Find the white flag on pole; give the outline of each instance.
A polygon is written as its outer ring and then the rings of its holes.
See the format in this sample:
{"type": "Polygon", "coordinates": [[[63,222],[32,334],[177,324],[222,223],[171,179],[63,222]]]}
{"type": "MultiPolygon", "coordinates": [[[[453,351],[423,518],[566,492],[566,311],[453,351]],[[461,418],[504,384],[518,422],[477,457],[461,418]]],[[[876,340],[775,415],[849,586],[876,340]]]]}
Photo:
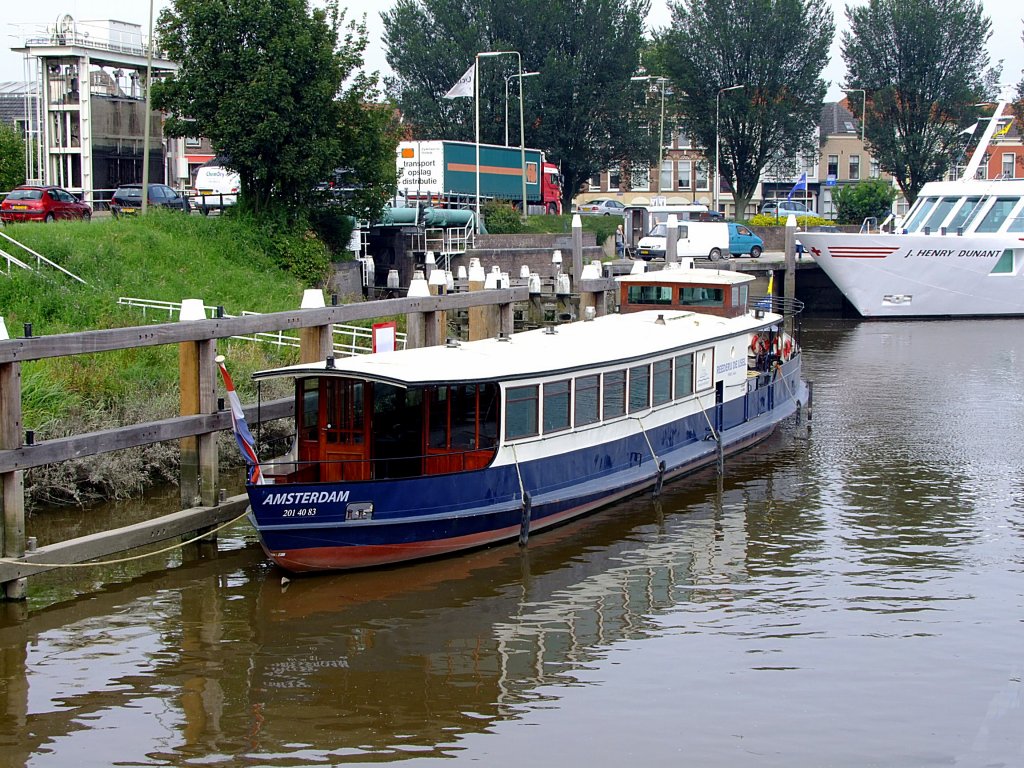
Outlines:
{"type": "Polygon", "coordinates": [[[475,63],[468,68],[464,75],[460,77],[448,92],[443,97],[449,99],[463,97],[473,97],[474,93],[475,63]]]}

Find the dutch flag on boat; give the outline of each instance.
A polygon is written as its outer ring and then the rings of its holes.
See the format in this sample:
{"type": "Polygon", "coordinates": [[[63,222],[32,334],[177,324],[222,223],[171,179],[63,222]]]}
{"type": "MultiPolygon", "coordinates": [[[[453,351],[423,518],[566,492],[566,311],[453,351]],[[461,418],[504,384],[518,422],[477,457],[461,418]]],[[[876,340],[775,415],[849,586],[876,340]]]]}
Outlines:
{"type": "Polygon", "coordinates": [[[265,479],[263,475],[255,449],[255,442],[247,425],[242,406],[234,387],[233,382],[224,364],[225,358],[221,354],[214,359],[220,370],[225,386],[230,407],[233,429],[239,448],[248,467],[247,481],[252,484],[265,484],[265,479]]]}

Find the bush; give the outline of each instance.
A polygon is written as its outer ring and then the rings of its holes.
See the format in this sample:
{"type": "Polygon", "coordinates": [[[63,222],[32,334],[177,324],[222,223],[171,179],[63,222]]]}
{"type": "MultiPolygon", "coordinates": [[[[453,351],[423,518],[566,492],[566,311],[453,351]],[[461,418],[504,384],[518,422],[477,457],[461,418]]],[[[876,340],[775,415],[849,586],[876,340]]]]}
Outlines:
{"type": "Polygon", "coordinates": [[[833,199],[837,212],[837,223],[842,224],[860,224],[866,219],[872,217],[882,220],[891,212],[893,203],[896,197],[896,190],[888,183],[880,179],[871,179],[840,187],[833,194],[833,199]]]}
{"type": "Polygon", "coordinates": [[[483,207],[483,216],[487,232],[491,234],[520,234],[524,229],[519,212],[509,203],[494,201],[489,201],[483,207]]]}
{"type": "Polygon", "coordinates": [[[328,248],[334,261],[340,261],[349,249],[352,233],[355,227],[355,220],[353,216],[344,214],[339,206],[326,205],[312,209],[310,213],[310,223],[317,235],[328,248]]]}
{"type": "MultiPolygon", "coordinates": [[[[757,214],[750,219],[748,223],[752,226],[765,227],[785,226],[788,217],[763,214],[757,214]]],[[[798,216],[796,220],[798,227],[802,228],[825,225],[832,223],[828,220],[817,216],[798,216]]]]}

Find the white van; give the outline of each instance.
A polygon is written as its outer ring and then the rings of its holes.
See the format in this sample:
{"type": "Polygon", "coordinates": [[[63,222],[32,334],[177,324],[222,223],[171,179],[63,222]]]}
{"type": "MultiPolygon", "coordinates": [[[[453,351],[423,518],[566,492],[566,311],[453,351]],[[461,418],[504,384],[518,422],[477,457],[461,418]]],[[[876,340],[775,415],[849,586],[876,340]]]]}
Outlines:
{"type": "MultiPolygon", "coordinates": [[[[684,221],[678,222],[677,258],[708,258],[713,261],[730,257],[728,224],[722,221],[684,221]]],[[[667,223],[656,223],[638,243],[636,251],[638,257],[648,261],[656,258],[665,259],[666,243],[667,223]]]]}
{"type": "Polygon", "coordinates": [[[193,203],[203,215],[207,215],[210,210],[219,210],[237,203],[237,197],[240,187],[240,179],[239,174],[222,166],[214,165],[200,166],[196,173],[193,203]]]}

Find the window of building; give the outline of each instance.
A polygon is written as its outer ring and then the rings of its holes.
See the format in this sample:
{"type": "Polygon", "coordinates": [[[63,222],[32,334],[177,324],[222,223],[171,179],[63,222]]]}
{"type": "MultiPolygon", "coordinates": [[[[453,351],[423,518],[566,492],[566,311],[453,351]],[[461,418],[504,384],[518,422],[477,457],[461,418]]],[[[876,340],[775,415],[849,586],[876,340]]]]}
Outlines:
{"type": "Polygon", "coordinates": [[[575,406],[574,410],[576,427],[594,423],[599,420],[600,387],[600,375],[588,375],[575,378],[575,406]]]}
{"type": "Polygon", "coordinates": [[[688,190],[692,189],[692,161],[688,159],[678,160],[677,167],[678,190],[688,190]]]}
{"type": "Polygon", "coordinates": [[[650,367],[646,365],[631,367],[629,371],[629,413],[647,409],[650,404],[650,367]]]}
{"type": "Polygon", "coordinates": [[[673,164],[671,159],[665,159],[662,164],[659,181],[660,186],[659,191],[673,191],[673,164]]]}
{"type": "Polygon", "coordinates": [[[201,139],[197,137],[185,137],[184,143],[186,147],[191,148],[197,148],[201,146],[201,139]]]}
{"type": "Polygon", "coordinates": [[[870,178],[875,179],[880,178],[880,165],[878,160],[872,159],[871,158],[869,166],[869,172],[870,178]]]}
{"type": "Polygon", "coordinates": [[[849,180],[860,180],[860,155],[851,155],[849,158],[849,180]]]}
{"type": "Polygon", "coordinates": [[[637,191],[650,191],[650,166],[635,166],[631,169],[630,180],[630,189],[637,191]]]}
{"type": "Polygon", "coordinates": [[[608,170],[608,191],[618,191],[621,180],[621,174],[619,169],[608,170]]]}
{"type": "Polygon", "coordinates": [[[626,378],[626,370],[603,373],[603,418],[606,420],[622,416],[625,412],[626,378]]]}
{"type": "Polygon", "coordinates": [[[505,436],[507,440],[536,436],[538,432],[538,385],[533,385],[509,388],[506,395],[506,413],[505,436]]]}
{"type": "Polygon", "coordinates": [[[676,133],[677,148],[682,149],[692,149],[692,140],[686,127],[680,127],[676,133]]]}
{"type": "Polygon", "coordinates": [[[838,177],[839,155],[828,155],[827,164],[827,174],[834,178],[838,177]]]}
{"type": "Polygon", "coordinates": [[[1014,178],[1015,168],[1015,161],[1016,157],[1014,153],[1002,153],[1002,177],[1006,179],[1010,179],[1014,178]]]}
{"type": "Polygon", "coordinates": [[[709,190],[709,163],[705,160],[699,160],[696,164],[696,189],[699,191],[705,191],[709,190]]]}
{"type": "Polygon", "coordinates": [[[601,190],[601,174],[597,173],[590,177],[589,184],[589,191],[596,192],[601,190]]]}

